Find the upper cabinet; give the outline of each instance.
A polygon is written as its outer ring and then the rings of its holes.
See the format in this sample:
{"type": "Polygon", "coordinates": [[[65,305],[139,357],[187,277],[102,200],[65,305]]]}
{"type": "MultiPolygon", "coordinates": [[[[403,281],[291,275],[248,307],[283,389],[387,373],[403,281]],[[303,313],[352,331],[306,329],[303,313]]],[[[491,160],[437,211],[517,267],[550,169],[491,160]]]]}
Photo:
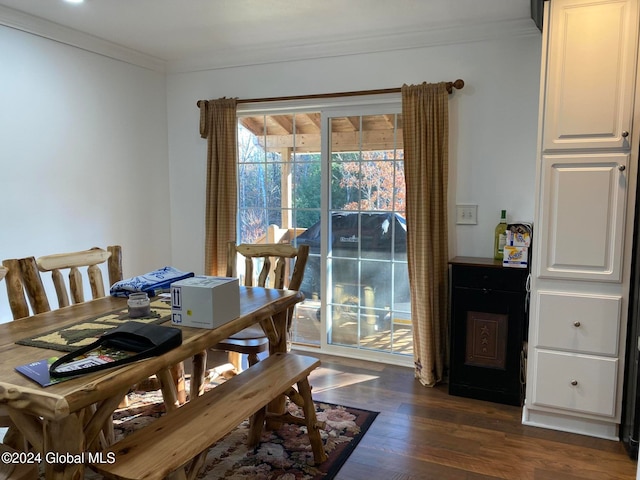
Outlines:
{"type": "Polygon", "coordinates": [[[635,52],[638,32],[637,17],[637,2],[626,0],[607,0],[583,2],[572,0],[553,0],[554,15],[551,17],[548,30],[547,47],[554,49],[547,52],[546,91],[544,106],[543,151],[572,149],[629,148],[632,130],[633,96],[635,85],[635,52]]]}

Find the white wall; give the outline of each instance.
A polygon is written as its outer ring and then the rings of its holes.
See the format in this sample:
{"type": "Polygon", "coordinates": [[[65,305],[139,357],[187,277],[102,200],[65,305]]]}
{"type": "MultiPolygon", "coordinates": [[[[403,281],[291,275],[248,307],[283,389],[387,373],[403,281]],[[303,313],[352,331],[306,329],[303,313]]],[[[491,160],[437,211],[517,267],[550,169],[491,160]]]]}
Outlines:
{"type": "MultiPolygon", "coordinates": [[[[506,207],[511,221],[533,219],[536,142],[541,39],[539,35],[506,38],[489,41],[272,64],[165,75],[5,27],[0,27],[0,180],[3,197],[0,207],[0,258],[39,255],[118,243],[124,246],[124,276],[132,276],[166,264],[201,273],[203,264],[204,212],[206,142],[199,138],[197,99],[224,97],[250,98],[398,87],[405,83],[452,81],[461,77],[467,84],[450,99],[450,255],[490,256],[499,210],[506,207]],[[478,226],[455,226],[454,203],[478,203],[478,226]]],[[[4,288],[0,288],[0,321],[10,320],[4,288]]]]}
{"type": "MultiPolygon", "coordinates": [[[[169,195],[165,75],[9,28],[0,26],[0,259],[35,256],[116,244],[123,245],[123,266],[125,276],[133,276],[171,263],[169,204],[169,195]]],[[[0,286],[0,321],[11,320],[4,286],[0,286]]]]}
{"type": "Polygon", "coordinates": [[[508,220],[533,221],[534,190],[541,40],[540,34],[489,41],[361,55],[338,57],[167,75],[173,261],[184,269],[201,271],[203,263],[205,173],[206,141],[199,138],[197,100],[222,97],[255,98],[399,87],[404,83],[451,81],[461,77],[466,83],[464,89],[455,92],[450,101],[450,256],[459,255],[489,257],[493,255],[493,234],[501,209],[508,209],[508,220]],[[456,226],[454,222],[455,203],[478,203],[478,225],[456,226]]]}

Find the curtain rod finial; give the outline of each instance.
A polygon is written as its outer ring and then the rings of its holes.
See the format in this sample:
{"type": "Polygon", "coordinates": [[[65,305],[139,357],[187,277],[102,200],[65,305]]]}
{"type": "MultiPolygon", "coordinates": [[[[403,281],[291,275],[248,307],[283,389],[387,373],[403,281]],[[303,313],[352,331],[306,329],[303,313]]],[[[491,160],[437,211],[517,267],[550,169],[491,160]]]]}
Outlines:
{"type": "Polygon", "coordinates": [[[457,79],[456,81],[452,82],[447,82],[446,85],[447,92],[450,94],[452,93],[454,88],[459,90],[463,88],[464,86],[464,81],[461,79],[457,79]]]}

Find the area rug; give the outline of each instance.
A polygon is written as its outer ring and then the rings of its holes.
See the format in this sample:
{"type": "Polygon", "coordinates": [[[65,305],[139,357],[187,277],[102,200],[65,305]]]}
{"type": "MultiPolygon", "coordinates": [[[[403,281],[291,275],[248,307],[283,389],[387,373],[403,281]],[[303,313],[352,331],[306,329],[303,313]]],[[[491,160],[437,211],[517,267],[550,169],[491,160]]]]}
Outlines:
{"type": "MultiPolygon", "coordinates": [[[[230,479],[275,480],[332,480],[364,435],[379,413],[370,411],[320,402],[315,402],[318,420],[325,423],[325,428],[320,432],[328,459],[320,465],[313,466],[313,456],[306,433],[306,427],[286,424],[276,431],[264,431],[261,442],[256,449],[247,449],[246,444],[248,429],[248,421],[244,422],[211,448],[198,478],[202,480],[230,479]]],[[[164,408],[161,402],[160,391],[143,393],[129,393],[129,406],[114,413],[114,425],[117,440],[128,433],[149,423],[163,414],[164,408]]],[[[302,416],[300,409],[294,403],[287,403],[287,409],[294,415],[302,416]]],[[[102,478],[89,474],[86,479],[102,478]]]]}

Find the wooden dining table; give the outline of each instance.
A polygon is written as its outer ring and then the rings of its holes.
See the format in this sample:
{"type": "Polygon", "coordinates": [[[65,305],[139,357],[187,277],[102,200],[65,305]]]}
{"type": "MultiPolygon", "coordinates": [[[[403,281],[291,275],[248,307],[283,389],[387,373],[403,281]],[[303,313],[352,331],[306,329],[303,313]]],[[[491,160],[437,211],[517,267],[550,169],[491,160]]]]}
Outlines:
{"type": "MultiPolygon", "coordinates": [[[[108,454],[108,446],[97,441],[104,432],[104,426],[130,388],[138,382],[160,372],[168,372],[171,366],[195,358],[202,360],[203,352],[227,337],[253,324],[260,324],[270,338],[270,353],[287,351],[288,311],[305,297],[300,292],[240,286],[240,317],[213,329],[182,327],[182,344],[164,354],[130,364],[76,377],[44,388],[16,371],[15,366],[63,354],[59,351],[17,344],[18,340],[66,326],[126,307],[126,299],[109,296],[21,319],[0,325],[0,405],[4,406],[18,429],[32,447],[31,458],[24,456],[25,461],[39,460],[44,466],[46,480],[82,479],[88,455],[101,450],[108,454]]],[[[163,325],[171,325],[169,320],[163,325]]]]}

